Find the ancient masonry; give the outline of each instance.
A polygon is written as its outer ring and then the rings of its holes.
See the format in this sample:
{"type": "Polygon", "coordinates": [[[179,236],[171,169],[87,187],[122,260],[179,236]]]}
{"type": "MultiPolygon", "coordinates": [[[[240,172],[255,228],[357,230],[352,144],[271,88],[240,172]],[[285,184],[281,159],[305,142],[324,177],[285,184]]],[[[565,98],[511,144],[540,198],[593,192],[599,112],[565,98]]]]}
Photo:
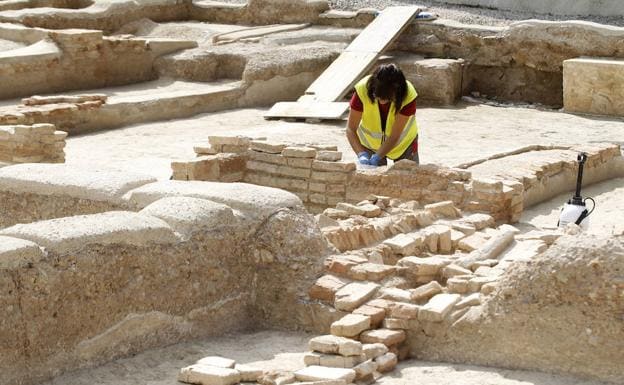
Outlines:
{"type": "Polygon", "coordinates": [[[424,204],[449,200],[462,210],[488,213],[497,220],[512,223],[518,220],[524,207],[544,199],[544,194],[560,194],[557,184],[570,186],[576,176],[575,153],[585,151],[590,155],[586,168],[599,180],[607,178],[611,169],[623,162],[619,146],[612,144],[598,144],[591,146],[559,147],[533,146],[497,155],[452,168],[435,165],[418,165],[404,160],[389,167],[381,167],[375,170],[356,170],[355,163],[342,161],[342,155],[335,146],[301,145],[271,142],[243,137],[210,136],[207,145],[195,146],[196,158],[188,161],[176,161],[172,163],[172,178],[178,180],[195,180],[233,182],[244,182],[288,190],[299,196],[309,210],[318,213],[341,202],[356,203],[366,198],[370,193],[408,200],[414,200],[424,204]],[[483,172],[480,168],[486,162],[500,162],[496,175],[483,172]],[[510,168],[506,163],[525,153],[538,152],[538,159],[519,159],[510,168]]]}

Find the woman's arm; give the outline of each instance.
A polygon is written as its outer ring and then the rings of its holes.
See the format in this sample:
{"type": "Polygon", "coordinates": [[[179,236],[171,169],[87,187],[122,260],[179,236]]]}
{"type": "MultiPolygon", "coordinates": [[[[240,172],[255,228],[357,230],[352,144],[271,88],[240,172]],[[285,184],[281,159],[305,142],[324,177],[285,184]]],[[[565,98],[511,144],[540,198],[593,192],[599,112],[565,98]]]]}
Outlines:
{"type": "Polygon", "coordinates": [[[360,142],[356,132],[361,120],[362,112],[355,110],[351,107],[349,114],[346,133],[347,134],[347,138],[354,152],[357,154],[367,150],[360,142]]]}
{"type": "Polygon", "coordinates": [[[380,158],[384,158],[398,143],[401,135],[410,117],[400,113],[396,115],[395,120],[393,124],[391,136],[387,137],[382,145],[376,153],[380,158]]]}

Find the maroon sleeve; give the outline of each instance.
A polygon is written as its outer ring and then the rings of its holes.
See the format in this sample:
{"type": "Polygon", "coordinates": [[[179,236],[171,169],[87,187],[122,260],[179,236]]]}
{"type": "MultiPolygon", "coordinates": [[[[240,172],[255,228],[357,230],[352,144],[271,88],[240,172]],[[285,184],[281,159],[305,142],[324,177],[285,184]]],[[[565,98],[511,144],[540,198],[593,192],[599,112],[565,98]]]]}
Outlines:
{"type": "Polygon", "coordinates": [[[413,101],[404,106],[400,111],[400,114],[407,116],[415,115],[416,111],[416,100],[413,100],[413,101]]]}
{"type": "Polygon", "coordinates": [[[358,92],[354,92],[352,97],[350,101],[350,105],[351,109],[362,112],[364,108],[363,105],[363,104],[357,93],[358,92]]]}

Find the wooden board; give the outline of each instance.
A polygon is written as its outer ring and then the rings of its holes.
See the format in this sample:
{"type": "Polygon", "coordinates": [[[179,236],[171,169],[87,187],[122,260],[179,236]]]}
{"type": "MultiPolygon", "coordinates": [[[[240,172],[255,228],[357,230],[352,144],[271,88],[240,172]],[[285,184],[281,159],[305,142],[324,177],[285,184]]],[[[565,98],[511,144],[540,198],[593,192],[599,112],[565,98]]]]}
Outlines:
{"type": "Polygon", "coordinates": [[[346,112],[349,106],[347,102],[318,102],[316,101],[311,103],[303,102],[280,102],[275,104],[264,116],[266,119],[287,118],[305,118],[329,120],[334,120],[341,119],[346,112]]]}
{"type": "Polygon", "coordinates": [[[374,20],[358,36],[332,64],[318,77],[306,91],[306,95],[314,95],[317,100],[327,102],[341,100],[346,94],[365,73],[372,68],[381,52],[393,41],[408,24],[411,19],[419,12],[420,8],[413,6],[403,6],[399,7],[388,7],[374,20]]]}
{"type": "Polygon", "coordinates": [[[324,119],[338,119],[348,108],[348,103],[338,103],[353,87],[376,62],[381,52],[390,45],[393,41],[406,27],[415,15],[421,10],[417,6],[400,6],[398,7],[388,7],[373,20],[332,64],[315,80],[296,103],[278,103],[266,114],[264,118],[301,118],[324,119]]]}

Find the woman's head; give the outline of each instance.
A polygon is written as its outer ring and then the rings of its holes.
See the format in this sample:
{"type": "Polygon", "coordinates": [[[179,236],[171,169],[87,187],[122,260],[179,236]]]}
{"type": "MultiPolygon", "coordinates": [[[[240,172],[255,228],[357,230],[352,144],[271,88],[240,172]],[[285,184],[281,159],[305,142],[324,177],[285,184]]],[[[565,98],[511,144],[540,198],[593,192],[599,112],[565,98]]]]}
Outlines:
{"type": "Polygon", "coordinates": [[[375,99],[383,101],[393,101],[397,107],[397,111],[399,110],[403,100],[407,93],[407,88],[405,76],[398,66],[392,63],[390,64],[384,64],[377,67],[367,82],[367,90],[368,96],[373,102],[375,99]]]}

